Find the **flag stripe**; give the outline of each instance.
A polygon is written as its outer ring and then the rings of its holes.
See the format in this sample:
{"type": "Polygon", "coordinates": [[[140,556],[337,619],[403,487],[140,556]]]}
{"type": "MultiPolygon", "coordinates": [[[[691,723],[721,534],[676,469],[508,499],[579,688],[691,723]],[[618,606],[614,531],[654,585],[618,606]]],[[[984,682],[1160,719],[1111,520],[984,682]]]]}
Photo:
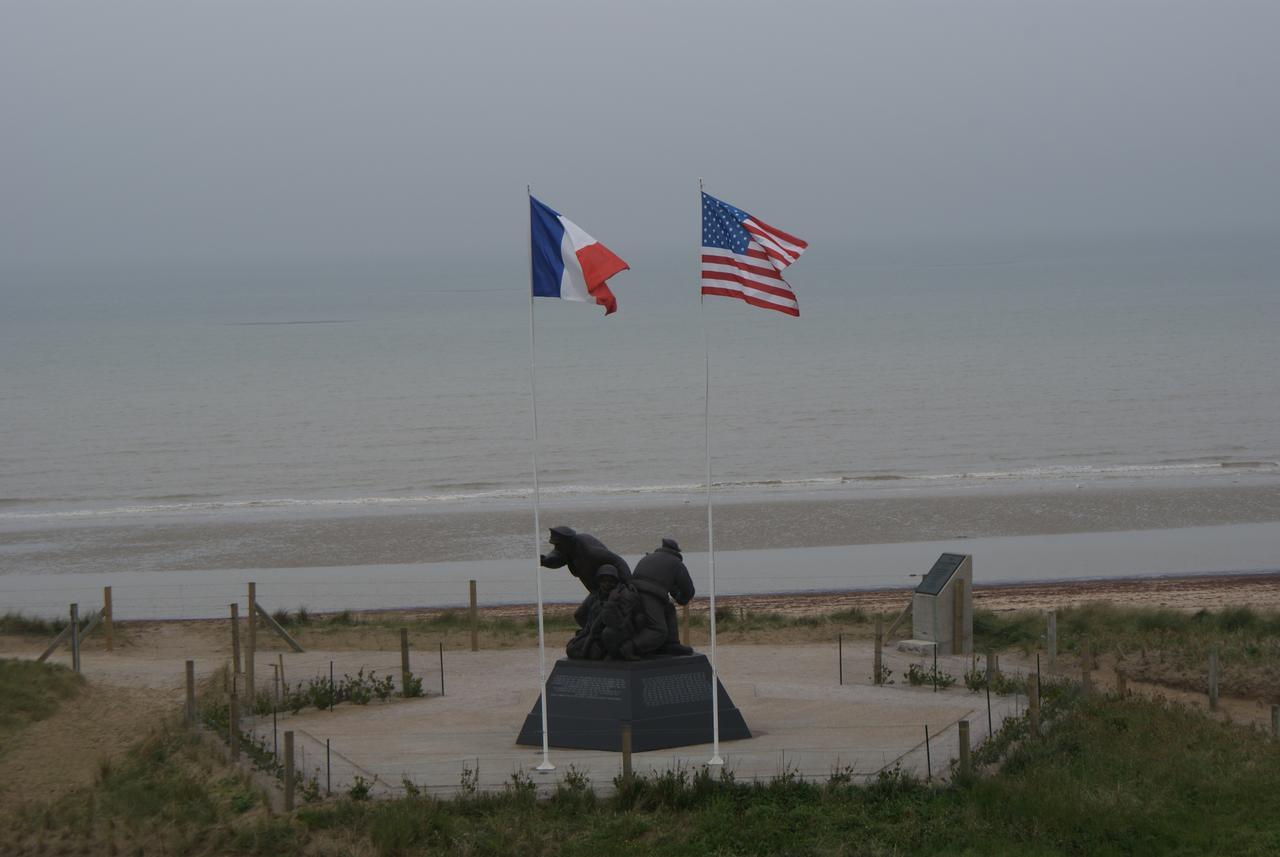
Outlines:
{"type": "Polygon", "coordinates": [[[750,289],[763,295],[767,294],[782,301],[788,301],[795,303],[796,295],[791,289],[781,288],[765,283],[757,283],[738,274],[729,274],[723,271],[703,271],[703,283],[713,285],[718,288],[727,288],[725,283],[736,283],[740,289],[750,289]]]}
{"type": "Polygon", "coordinates": [[[796,251],[796,256],[809,245],[804,241],[781,230],[771,226],[753,217],[743,223],[748,229],[754,226],[773,236],[780,243],[788,245],[796,251]]]}
{"type": "Polygon", "coordinates": [[[749,304],[757,307],[775,310],[789,315],[798,317],[799,313],[797,305],[781,305],[756,298],[740,291],[704,286],[701,292],[706,295],[722,296],[740,299],[749,304]]]}
{"type": "Polygon", "coordinates": [[[704,282],[709,280],[730,282],[787,300],[795,301],[794,292],[790,290],[783,281],[780,286],[762,282],[737,272],[710,270],[704,268],[702,276],[704,282]]]}
{"type": "Polygon", "coordinates": [[[743,262],[730,257],[708,254],[702,257],[704,269],[710,266],[725,266],[738,269],[758,276],[778,280],[782,280],[780,273],[773,268],[743,262]]]}

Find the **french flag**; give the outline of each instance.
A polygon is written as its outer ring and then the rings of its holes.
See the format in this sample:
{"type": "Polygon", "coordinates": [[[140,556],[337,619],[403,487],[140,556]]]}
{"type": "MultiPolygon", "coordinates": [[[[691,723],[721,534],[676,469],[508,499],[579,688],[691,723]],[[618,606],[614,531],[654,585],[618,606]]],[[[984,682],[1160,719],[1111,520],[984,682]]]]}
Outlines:
{"type": "Polygon", "coordinates": [[[617,309],[616,299],[606,284],[607,279],[629,267],[624,261],[571,221],[530,195],[532,278],[533,295],[594,303],[604,307],[606,316],[617,309]]]}

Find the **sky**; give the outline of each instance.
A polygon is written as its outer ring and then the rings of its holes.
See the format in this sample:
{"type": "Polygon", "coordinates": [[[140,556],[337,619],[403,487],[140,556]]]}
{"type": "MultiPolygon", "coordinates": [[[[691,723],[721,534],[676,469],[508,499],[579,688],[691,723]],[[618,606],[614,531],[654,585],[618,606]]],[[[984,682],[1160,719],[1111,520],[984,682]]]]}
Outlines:
{"type": "Polygon", "coordinates": [[[410,2],[406,0],[177,2],[0,0],[0,295],[24,288],[33,272],[76,272],[81,278],[152,269],[360,266],[416,273],[489,265],[518,268],[527,252],[525,187],[624,255],[661,262],[695,257],[698,234],[698,186],[812,243],[820,266],[963,245],[1042,248],[1073,241],[1181,243],[1193,239],[1272,243],[1280,234],[1280,3],[1233,0],[878,2],[568,2],[410,2]]]}

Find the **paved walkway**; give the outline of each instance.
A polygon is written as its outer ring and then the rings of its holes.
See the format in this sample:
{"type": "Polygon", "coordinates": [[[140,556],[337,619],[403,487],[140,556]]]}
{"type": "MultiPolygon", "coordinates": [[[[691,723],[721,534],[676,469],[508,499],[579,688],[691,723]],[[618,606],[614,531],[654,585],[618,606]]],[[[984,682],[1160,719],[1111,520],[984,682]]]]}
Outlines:
{"type": "MultiPolygon", "coordinates": [[[[939,692],[897,684],[880,688],[870,684],[872,645],[845,643],[844,677],[852,684],[838,685],[836,646],[719,646],[720,677],[753,733],[752,739],[721,744],[725,767],[738,779],[769,779],[783,772],[820,781],[839,771],[864,779],[897,765],[924,778],[929,767],[937,777],[958,754],[957,720],[969,719],[974,746],[987,736],[986,698],[961,687],[939,692]],[[926,724],[931,738],[928,757],[924,749],[926,724]]],[[[530,649],[446,652],[445,696],[337,707],[333,712],[310,709],[278,718],[277,732],[294,729],[298,765],[323,788],[345,791],[358,775],[375,782],[375,792],[400,792],[406,779],[425,792],[452,794],[466,778],[482,790],[502,788],[514,775],[531,777],[545,791],[571,771],[586,775],[597,789],[608,791],[622,764],[618,753],[551,749],[552,774],[537,773],[542,751],[513,743],[523,721],[537,699],[537,654],[530,649]]],[[[285,656],[288,680],[327,674],[331,657],[339,675],[362,667],[398,677],[398,653],[311,652],[285,656]]],[[[699,770],[712,755],[710,745],[634,754],[634,771],[699,770]]],[[[417,670],[432,693],[439,693],[437,660],[423,653],[417,670]]],[[[992,697],[992,718],[996,727],[1027,701],[992,697]]],[[[885,663],[900,683],[908,663],[922,660],[886,650],[885,663]]],[[[278,740],[269,717],[247,727],[268,747],[278,740]]],[[[968,658],[942,658],[938,668],[960,678],[968,665],[968,658]]]]}

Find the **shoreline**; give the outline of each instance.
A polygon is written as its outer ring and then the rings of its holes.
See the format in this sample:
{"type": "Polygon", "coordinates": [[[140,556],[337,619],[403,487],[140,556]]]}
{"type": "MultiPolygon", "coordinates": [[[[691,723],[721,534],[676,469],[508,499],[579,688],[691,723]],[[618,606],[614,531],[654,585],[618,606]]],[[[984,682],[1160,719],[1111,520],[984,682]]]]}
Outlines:
{"type": "MultiPolygon", "coordinates": [[[[126,523],[93,522],[0,529],[0,566],[5,574],[54,574],[66,572],[162,571],[385,565],[517,559],[531,554],[530,509],[497,508],[488,510],[370,511],[342,515],[233,520],[174,521],[152,516],[126,523]]],[[[1268,485],[1121,487],[914,495],[828,497],[814,496],[722,500],[716,507],[716,551],[736,551],[952,541],[984,537],[1104,533],[1280,521],[1280,484],[1268,485]]],[[[543,508],[544,529],[561,523],[596,535],[620,555],[642,554],[667,535],[677,537],[686,553],[706,550],[706,505],[684,503],[578,506],[557,503],[543,508]]]]}
{"type": "MultiPolygon", "coordinates": [[[[1267,609],[1280,609],[1280,568],[1266,571],[1140,576],[1106,579],[1037,581],[975,584],[973,588],[974,608],[998,611],[1048,609],[1106,600],[1129,606],[1159,607],[1184,610],[1245,606],[1267,609]],[[1212,600],[1213,604],[1192,603],[1197,597],[1212,600]]],[[[722,595],[717,594],[717,607],[795,616],[859,608],[880,613],[889,608],[902,609],[913,590],[912,586],[722,595]]],[[[460,608],[388,608],[354,611],[357,615],[429,616],[456,611],[460,608]]],[[[530,603],[479,606],[480,614],[492,617],[512,617],[531,613],[537,605],[530,603]]],[[[543,609],[549,613],[571,613],[578,602],[547,602],[543,609]]],[[[705,613],[709,605],[706,595],[698,595],[691,601],[693,611],[705,613]]]]}

